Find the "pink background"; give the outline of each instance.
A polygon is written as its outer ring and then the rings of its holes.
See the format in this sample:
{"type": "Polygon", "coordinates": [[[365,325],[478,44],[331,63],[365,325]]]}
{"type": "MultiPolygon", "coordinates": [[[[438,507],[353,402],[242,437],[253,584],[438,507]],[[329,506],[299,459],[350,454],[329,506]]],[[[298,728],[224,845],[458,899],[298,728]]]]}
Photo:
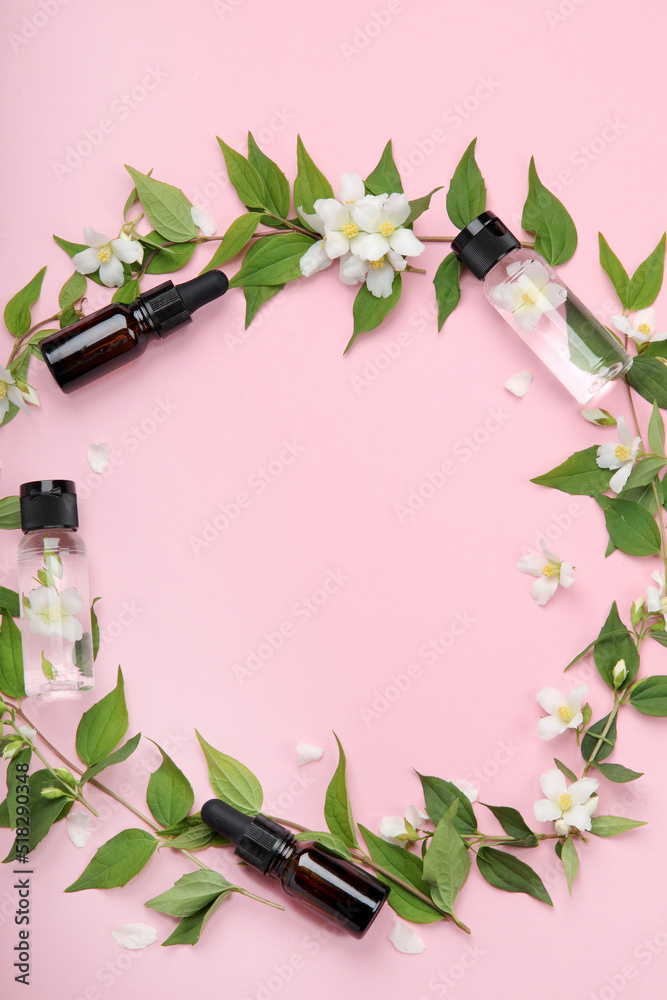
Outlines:
{"type": "MultiPolygon", "coordinates": [[[[79,483],[81,524],[105,641],[97,663],[97,697],[113,687],[118,662],[124,667],[132,733],[139,730],[165,747],[194,783],[197,808],[211,794],[193,730],[255,770],[265,787],[266,809],[318,828],[325,789],[336,763],[334,728],[346,747],[355,818],[376,830],[381,817],[422,802],[414,771],[472,779],[486,802],[516,805],[528,819],[553,754],[581,769],[573,739],[545,745],[535,735],[538,688],[587,681],[595,716],[606,714],[610,698],[588,661],[564,678],[562,666],[596,634],[615,597],[624,615],[658,566],[616,553],[606,562],[603,519],[592,501],[532,486],[528,481],[575,451],[613,436],[582,421],[577,405],[486,304],[474,278],[465,279],[463,304],[438,335],[431,279],[444,248],[432,245],[419,260],[429,276],[410,275],[391,320],[341,357],[351,331],[352,292],[330,271],[288,287],[244,333],[242,294],[234,290],[187,330],[120,372],[66,398],[37,364],[33,378],[44,404],[2,432],[2,495],[35,477],[70,477],[79,483]],[[557,553],[576,565],[576,583],[541,610],[515,562],[546,531],[557,553]],[[410,518],[400,519],[395,508],[447,459],[456,471],[410,518]],[[233,669],[286,621],[295,633],[241,684],[233,669]],[[252,502],[198,554],[190,540],[242,491],[252,502]],[[335,572],[345,578],[324,606],[309,618],[295,608],[335,572]],[[466,631],[429,664],[419,649],[460,618],[466,631]],[[89,472],[86,445],[109,440],[115,455],[103,478],[89,472]],[[518,401],[502,388],[506,377],[528,367],[536,377],[528,396],[518,401]],[[294,747],[301,740],[325,747],[323,761],[297,770],[294,747]],[[261,494],[251,478],[271,462],[279,473],[261,494]],[[277,467],[286,442],[299,456],[277,467]],[[422,668],[406,686],[408,664],[422,668]]],[[[444,184],[473,136],[492,208],[516,226],[525,197],[530,154],[577,221],[581,246],[563,276],[604,319],[617,310],[611,288],[597,261],[598,228],[632,270],[656,244],[664,228],[664,12],[648,0],[511,0],[470,4],[341,0],[333,8],[287,0],[194,1],[176,13],[162,2],[9,1],[1,13],[5,102],[0,268],[4,301],[48,263],[38,316],[48,315],[71,266],[50,233],[78,242],[84,224],[115,236],[129,185],[124,162],[175,184],[212,210],[220,232],[241,212],[214,135],[242,150],[248,128],[293,180],[297,131],[330,179],[349,169],[367,175],[390,136],[410,198],[444,184]],[[54,167],[89,131],[101,141],[67,173],[54,167]]],[[[188,860],[164,850],[126,889],[62,894],[101,844],[131,822],[90,790],[103,816],[85,850],[74,849],[61,823],[33,855],[33,997],[56,1000],[211,994],[232,998],[453,997],[656,998],[663,995],[667,944],[664,723],[626,712],[615,759],[648,774],[634,785],[604,785],[600,810],[650,821],[642,831],[588,846],[572,900],[549,845],[524,856],[542,874],[556,906],[492,890],[474,870],[458,905],[473,939],[444,923],[417,928],[428,949],[420,958],[398,954],[386,937],[396,917],[386,908],[364,942],[323,935],[322,926],[292,904],[281,914],[238,897],[225,904],[196,946],[128,952],[113,943],[111,929],[126,922],[150,922],[164,941],[175,922],[142,906],[192,867],[188,860]]],[[[145,739],[132,759],[105,776],[140,808],[157,752],[145,739]]],[[[82,703],[31,709],[45,733],[70,752],[82,703]]],[[[0,870],[0,960],[6,970],[14,941],[12,872],[0,870]]],[[[284,900],[278,886],[235,868],[228,853],[209,851],[204,859],[256,891],[284,900]]],[[[416,235],[452,234],[441,191],[416,235]]],[[[2,536],[2,584],[15,587],[14,553],[18,532],[2,536]]],[[[664,670],[658,645],[646,650],[646,672],[664,670]]],[[[616,389],[605,405],[629,417],[625,395],[616,389]]],[[[3,995],[24,996],[4,970],[3,995]]],[[[90,302],[98,308],[109,296],[90,283],[90,302]]],[[[183,276],[195,275],[209,257],[203,250],[183,276]]],[[[484,830],[496,831],[493,818],[478,806],[484,830]]]]}

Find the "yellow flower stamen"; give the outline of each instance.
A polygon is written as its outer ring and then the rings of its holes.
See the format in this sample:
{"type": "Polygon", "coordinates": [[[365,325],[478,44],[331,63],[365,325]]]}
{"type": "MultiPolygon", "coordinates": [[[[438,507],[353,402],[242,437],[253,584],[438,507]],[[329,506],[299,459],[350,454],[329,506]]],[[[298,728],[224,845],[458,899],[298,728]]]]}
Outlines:
{"type": "Polygon", "coordinates": [[[342,232],[347,238],[351,239],[357,236],[359,231],[358,226],[353,222],[346,222],[342,227],[342,232]]]}
{"type": "Polygon", "coordinates": [[[521,303],[524,305],[534,305],[537,299],[539,294],[539,290],[535,288],[531,291],[524,291],[521,297],[521,303]]]}
{"type": "Polygon", "coordinates": [[[59,605],[50,605],[46,613],[46,616],[50,622],[58,621],[61,617],[61,610],[59,605]]]}
{"type": "Polygon", "coordinates": [[[616,458],[623,462],[630,460],[632,458],[630,449],[627,446],[619,444],[616,448],[614,453],[616,458]]]}
{"type": "Polygon", "coordinates": [[[0,381],[0,399],[4,398],[7,394],[7,384],[4,382],[0,381]]]}
{"type": "Polygon", "coordinates": [[[553,577],[559,575],[559,566],[555,564],[551,563],[546,563],[542,568],[541,573],[546,577],[553,577]]]}
{"type": "Polygon", "coordinates": [[[396,228],[389,222],[384,222],[380,224],[378,231],[381,235],[386,238],[392,235],[396,228]]]}
{"type": "Polygon", "coordinates": [[[565,723],[569,724],[575,716],[576,713],[570,708],[566,704],[559,707],[557,714],[559,718],[565,723]]]}
{"type": "Polygon", "coordinates": [[[572,806],[573,802],[573,798],[570,793],[566,792],[561,795],[558,802],[559,807],[563,813],[567,811],[572,806]]]}
{"type": "Polygon", "coordinates": [[[637,328],[637,332],[641,333],[649,337],[650,337],[652,331],[650,325],[646,323],[641,323],[637,328]]]}
{"type": "Polygon", "coordinates": [[[109,245],[105,245],[99,249],[97,255],[97,256],[101,263],[107,262],[111,259],[112,253],[111,249],[109,245]]]}
{"type": "Polygon", "coordinates": [[[384,258],[368,262],[371,268],[378,269],[382,268],[384,262],[384,258]]]}

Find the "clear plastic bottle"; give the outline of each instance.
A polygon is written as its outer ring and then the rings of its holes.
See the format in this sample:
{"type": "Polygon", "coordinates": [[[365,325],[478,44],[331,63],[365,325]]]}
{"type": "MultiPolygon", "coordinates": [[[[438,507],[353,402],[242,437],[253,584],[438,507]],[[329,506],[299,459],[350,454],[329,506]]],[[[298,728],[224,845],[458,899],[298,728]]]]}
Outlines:
{"type": "Polygon", "coordinates": [[[66,697],[93,689],[93,651],[86,546],[77,532],[78,516],[75,484],[67,480],[25,482],[20,489],[21,518],[24,535],[17,549],[25,689],[28,696],[49,699],[66,697]]]}
{"type": "Polygon", "coordinates": [[[601,399],[631,366],[632,359],[619,342],[565,285],[547,261],[532,249],[521,248],[520,243],[493,212],[485,212],[472,221],[453,241],[452,248],[458,257],[484,284],[486,298],[521,338],[552,372],[581,405],[588,405],[601,399]]]}

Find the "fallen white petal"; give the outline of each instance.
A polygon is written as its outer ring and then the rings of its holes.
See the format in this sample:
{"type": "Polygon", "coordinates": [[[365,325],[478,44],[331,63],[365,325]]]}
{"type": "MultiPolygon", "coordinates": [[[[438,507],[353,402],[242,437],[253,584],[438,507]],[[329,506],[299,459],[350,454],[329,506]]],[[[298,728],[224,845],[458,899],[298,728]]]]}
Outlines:
{"type": "Polygon", "coordinates": [[[66,827],[68,835],[75,847],[80,848],[85,846],[93,831],[93,819],[89,814],[79,811],[69,813],[66,818],[66,827]]]}
{"type": "Polygon", "coordinates": [[[429,822],[428,814],[424,812],[414,805],[409,805],[405,811],[405,819],[413,828],[418,829],[422,827],[425,823],[429,822]]]}
{"type": "Polygon", "coordinates": [[[37,734],[35,729],[29,726],[25,725],[18,727],[19,731],[30,743],[34,743],[37,734]]]}
{"type": "Polygon", "coordinates": [[[302,766],[310,762],[320,760],[323,755],[323,748],[303,743],[299,743],[296,747],[297,755],[297,766],[302,766]]]}
{"type": "Polygon", "coordinates": [[[523,371],[512,376],[504,383],[504,387],[513,394],[518,397],[523,397],[527,392],[532,382],[533,377],[531,373],[527,371],[523,371]]]}
{"type": "Polygon", "coordinates": [[[405,954],[422,954],[425,950],[426,946],[414,929],[409,926],[398,918],[396,922],[389,934],[389,939],[398,951],[405,954]]]}
{"type": "Polygon", "coordinates": [[[93,472],[100,475],[105,469],[109,461],[110,455],[110,446],[108,442],[103,442],[96,444],[90,444],[88,448],[88,462],[93,472]]]}
{"type": "Polygon", "coordinates": [[[122,925],[111,932],[113,939],[122,947],[132,950],[139,950],[153,943],[157,940],[157,931],[152,927],[143,923],[130,924],[122,925]]]}

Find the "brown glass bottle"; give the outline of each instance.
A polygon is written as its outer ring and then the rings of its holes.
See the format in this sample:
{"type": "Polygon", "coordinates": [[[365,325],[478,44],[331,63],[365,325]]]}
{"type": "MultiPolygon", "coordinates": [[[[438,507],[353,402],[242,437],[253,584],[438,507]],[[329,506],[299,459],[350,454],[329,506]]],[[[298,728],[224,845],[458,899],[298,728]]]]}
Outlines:
{"type": "Polygon", "coordinates": [[[264,815],[247,816],[220,800],[213,799],[206,802],[201,809],[201,819],[236,845],[235,854],[262,873],[281,880],[284,889],[289,895],[357,938],[363,937],[388,896],[389,888],[362,868],[340,857],[319,843],[311,841],[299,842],[286,828],[264,815]]]}
{"type": "Polygon", "coordinates": [[[48,368],[62,390],[68,393],[120,367],[143,353],[151,340],[163,338],[177,328],[191,321],[191,314],[198,308],[223,294],[229,288],[226,276],[221,271],[211,271],[178,286],[168,281],[145,293],[129,304],[113,303],[42,340],[40,349],[48,368]]]}

